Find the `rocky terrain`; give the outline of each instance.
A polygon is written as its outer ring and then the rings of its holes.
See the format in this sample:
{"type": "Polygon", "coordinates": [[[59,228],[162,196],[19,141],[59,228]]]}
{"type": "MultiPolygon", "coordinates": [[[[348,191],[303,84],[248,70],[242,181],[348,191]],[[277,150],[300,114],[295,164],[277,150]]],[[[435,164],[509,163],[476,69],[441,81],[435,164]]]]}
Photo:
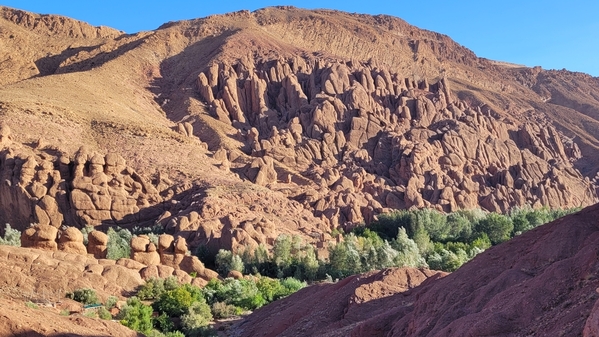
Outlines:
{"type": "Polygon", "coordinates": [[[134,291],[143,281],[138,272],[106,260],[98,260],[85,256],[56,251],[52,252],[36,249],[4,246],[0,246],[0,265],[3,271],[0,276],[0,335],[5,336],[137,336],[137,333],[115,322],[89,318],[82,315],[60,315],[61,311],[72,313],[83,313],[82,304],[65,298],[65,293],[80,288],[93,288],[104,301],[109,296],[117,296],[122,299],[130,292],[134,291]],[[37,309],[25,306],[25,302],[36,303],[37,309]]]}
{"type": "MultiPolygon", "coordinates": [[[[129,288],[124,290],[131,292],[145,280],[152,278],[166,278],[174,275],[181,283],[191,283],[198,286],[203,286],[210,280],[219,277],[216,272],[206,268],[202,262],[195,256],[190,255],[186,240],[182,237],[175,238],[167,233],[159,236],[156,244],[151,242],[147,235],[140,235],[132,237],[129,244],[131,249],[130,258],[121,258],[115,261],[107,258],[107,246],[109,238],[105,233],[95,230],[89,233],[87,247],[83,242],[83,234],[73,226],[60,231],[50,225],[39,224],[25,230],[21,236],[21,247],[54,252],[80,255],[74,257],[77,261],[88,257],[101,260],[104,267],[99,266],[89,267],[90,262],[84,267],[87,271],[101,275],[113,273],[113,268],[134,270],[137,274],[132,274],[135,280],[129,288]],[[196,277],[191,277],[192,272],[196,277]]],[[[113,275],[112,280],[125,282],[121,276],[113,275]]]]}
{"type": "Polygon", "coordinates": [[[256,311],[232,331],[233,336],[595,336],[599,333],[598,309],[599,289],[597,250],[599,235],[597,220],[599,206],[595,205],[551,223],[532,230],[482,253],[456,271],[446,276],[423,270],[398,269],[354,276],[335,283],[315,285],[256,311]]]}
{"type": "Polygon", "coordinates": [[[39,15],[3,7],[0,16],[1,69],[0,110],[2,117],[0,163],[0,220],[24,230],[31,222],[54,226],[163,226],[169,233],[184,237],[194,247],[200,244],[237,250],[272,243],[280,233],[299,234],[308,242],[326,244],[333,229],[347,229],[394,209],[429,207],[447,211],[473,207],[502,212],[519,205],[570,207],[590,205],[597,201],[595,178],[597,167],[597,79],[583,74],[519,67],[483,59],[441,34],[418,29],[397,18],[277,7],[166,24],[154,31],[128,35],[109,28],[95,27],[65,17],[39,15]]]}
{"type": "MultiPolygon", "coordinates": [[[[59,16],[35,14],[0,6],[0,221],[23,231],[23,248],[0,248],[3,272],[0,276],[2,316],[0,331],[17,335],[55,335],[73,323],[72,332],[79,335],[134,335],[123,327],[82,317],[61,317],[51,309],[35,312],[12,305],[31,293],[45,297],[91,285],[103,296],[124,296],[149,277],[174,275],[183,281],[201,285],[217,275],[185,252],[200,245],[239,251],[273,243],[280,234],[294,234],[323,249],[332,240],[331,232],[370,222],[379,214],[405,208],[434,208],[444,212],[475,208],[504,212],[515,206],[566,208],[596,204],[599,163],[599,79],[585,74],[518,66],[480,58],[442,34],[418,29],[397,18],[285,7],[275,7],[165,24],[154,31],[129,34],[59,16]],[[100,232],[114,226],[159,228],[167,232],[156,245],[143,235],[133,239],[130,259],[106,260],[106,236],[100,232]],[[95,226],[86,247],[77,228],[95,226]]],[[[424,270],[385,270],[308,288],[298,294],[260,310],[235,328],[238,335],[306,335],[308,327],[314,335],[500,335],[597,335],[595,241],[597,206],[490,249],[451,275],[424,270]]]]}

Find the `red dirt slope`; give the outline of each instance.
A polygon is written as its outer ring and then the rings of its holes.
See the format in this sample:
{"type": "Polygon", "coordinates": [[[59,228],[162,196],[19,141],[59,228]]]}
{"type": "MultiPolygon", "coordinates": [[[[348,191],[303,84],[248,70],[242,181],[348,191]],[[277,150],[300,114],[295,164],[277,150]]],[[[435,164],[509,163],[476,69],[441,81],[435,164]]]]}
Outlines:
{"type": "MultiPolygon", "coordinates": [[[[533,230],[484,252],[455,272],[443,278],[428,281],[409,291],[371,301],[352,310],[345,297],[336,295],[347,283],[363,287],[365,283],[357,283],[355,278],[349,278],[334,285],[310,287],[288,298],[257,311],[238,325],[234,335],[241,336],[341,336],[578,336],[597,336],[599,329],[599,295],[596,290],[599,285],[599,205],[594,205],[579,212],[533,230]],[[318,312],[320,306],[327,306],[330,312],[318,312]],[[339,310],[344,310],[342,314],[333,314],[339,310]],[[317,322],[313,317],[322,317],[317,322]]],[[[366,276],[365,282],[373,282],[366,276]]]]}

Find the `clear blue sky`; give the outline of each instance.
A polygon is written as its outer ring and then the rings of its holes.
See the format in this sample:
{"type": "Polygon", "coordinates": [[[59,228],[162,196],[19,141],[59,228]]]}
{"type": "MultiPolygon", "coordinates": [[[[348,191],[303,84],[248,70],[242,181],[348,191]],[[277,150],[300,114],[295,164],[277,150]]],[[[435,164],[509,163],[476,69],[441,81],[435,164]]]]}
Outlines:
{"type": "Polygon", "coordinates": [[[448,35],[459,43],[472,50],[479,56],[491,59],[533,66],[539,65],[546,69],[563,69],[585,72],[599,77],[599,0],[533,0],[469,0],[453,1],[443,0],[413,1],[397,0],[393,1],[373,0],[360,1],[310,0],[256,0],[240,1],[232,0],[188,1],[172,0],[168,1],[138,0],[71,1],[61,0],[0,0],[0,4],[39,13],[60,14],[88,22],[94,25],[105,25],[131,33],[154,29],[166,22],[202,17],[245,9],[253,10],[272,5],[291,5],[303,8],[323,8],[370,14],[386,14],[399,17],[416,26],[448,35]]]}

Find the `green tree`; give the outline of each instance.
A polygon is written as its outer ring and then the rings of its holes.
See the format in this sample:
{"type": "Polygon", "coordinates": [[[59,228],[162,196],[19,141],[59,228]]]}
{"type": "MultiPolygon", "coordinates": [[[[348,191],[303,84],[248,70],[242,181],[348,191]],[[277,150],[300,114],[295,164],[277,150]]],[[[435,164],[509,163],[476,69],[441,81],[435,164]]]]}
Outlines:
{"type": "Polygon", "coordinates": [[[424,227],[418,227],[414,234],[413,239],[422,255],[425,256],[432,252],[434,248],[432,242],[428,233],[424,227]]]}
{"type": "Polygon", "coordinates": [[[411,212],[412,223],[410,229],[410,237],[414,237],[415,232],[417,231],[419,227],[423,227],[430,236],[433,241],[443,241],[447,240],[450,234],[450,228],[447,224],[445,215],[433,209],[425,209],[421,210],[411,212]]]}
{"type": "Polygon", "coordinates": [[[291,264],[292,260],[292,256],[291,252],[293,243],[292,244],[292,239],[289,235],[282,234],[277,237],[273,249],[273,255],[274,261],[279,267],[283,268],[287,267],[291,264]]]}
{"type": "Polygon", "coordinates": [[[450,240],[466,242],[471,238],[473,228],[472,227],[473,222],[468,218],[467,213],[460,211],[454,212],[447,215],[446,225],[448,228],[448,237],[450,240]]]}
{"type": "Polygon", "coordinates": [[[302,258],[301,261],[304,271],[303,275],[305,279],[312,281],[317,279],[319,269],[320,265],[314,247],[310,245],[308,245],[305,250],[305,254],[302,258]]]}
{"type": "Polygon", "coordinates": [[[395,258],[395,265],[399,267],[428,267],[426,261],[421,255],[417,245],[414,241],[409,238],[404,228],[399,228],[397,239],[393,241],[391,245],[399,253],[395,258]]]}
{"type": "Polygon", "coordinates": [[[480,233],[486,233],[493,244],[497,244],[505,241],[509,239],[514,227],[511,219],[507,216],[496,213],[489,213],[485,219],[480,220],[477,227],[477,231],[480,233]]]}
{"type": "Polygon", "coordinates": [[[235,254],[233,254],[231,260],[230,267],[230,271],[238,271],[242,273],[244,272],[244,264],[240,256],[235,254]]]}
{"type": "Polygon", "coordinates": [[[110,312],[103,306],[98,308],[97,313],[99,318],[105,320],[111,320],[112,318],[112,316],[110,312]]]}
{"type": "Polygon", "coordinates": [[[117,230],[109,228],[107,232],[108,239],[107,248],[107,258],[110,259],[117,260],[121,258],[129,258],[131,249],[130,247],[130,243],[132,236],[129,230],[117,228],[117,230]]]}
{"type": "Polygon", "coordinates": [[[119,314],[120,323],[134,330],[148,335],[152,330],[152,315],[153,311],[151,307],[144,304],[138,299],[135,296],[127,300],[127,304],[122,308],[119,314]]]}
{"type": "Polygon", "coordinates": [[[245,268],[244,269],[244,264],[240,256],[234,254],[230,251],[222,249],[221,248],[216,256],[215,261],[217,269],[216,269],[218,273],[224,277],[226,277],[230,271],[235,270],[243,273],[245,268]]]}

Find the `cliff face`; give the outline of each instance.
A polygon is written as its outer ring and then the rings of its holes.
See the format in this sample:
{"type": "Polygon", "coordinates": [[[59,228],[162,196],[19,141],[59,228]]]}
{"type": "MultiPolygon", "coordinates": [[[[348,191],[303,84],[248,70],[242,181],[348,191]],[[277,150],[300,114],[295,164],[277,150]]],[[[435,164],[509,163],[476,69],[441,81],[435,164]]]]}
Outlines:
{"type": "Polygon", "coordinates": [[[58,226],[159,224],[197,244],[229,248],[271,243],[281,233],[296,233],[313,243],[329,241],[332,228],[347,228],[393,209],[432,207],[444,211],[478,207],[502,212],[519,205],[571,207],[596,203],[595,181],[598,140],[594,131],[598,116],[597,79],[585,75],[525,68],[479,58],[444,35],[418,29],[397,18],[277,7],[166,24],[155,31],[129,35],[56,16],[41,16],[7,8],[0,10],[1,69],[0,108],[3,125],[0,161],[0,220],[24,229],[31,221],[58,226]]]}

